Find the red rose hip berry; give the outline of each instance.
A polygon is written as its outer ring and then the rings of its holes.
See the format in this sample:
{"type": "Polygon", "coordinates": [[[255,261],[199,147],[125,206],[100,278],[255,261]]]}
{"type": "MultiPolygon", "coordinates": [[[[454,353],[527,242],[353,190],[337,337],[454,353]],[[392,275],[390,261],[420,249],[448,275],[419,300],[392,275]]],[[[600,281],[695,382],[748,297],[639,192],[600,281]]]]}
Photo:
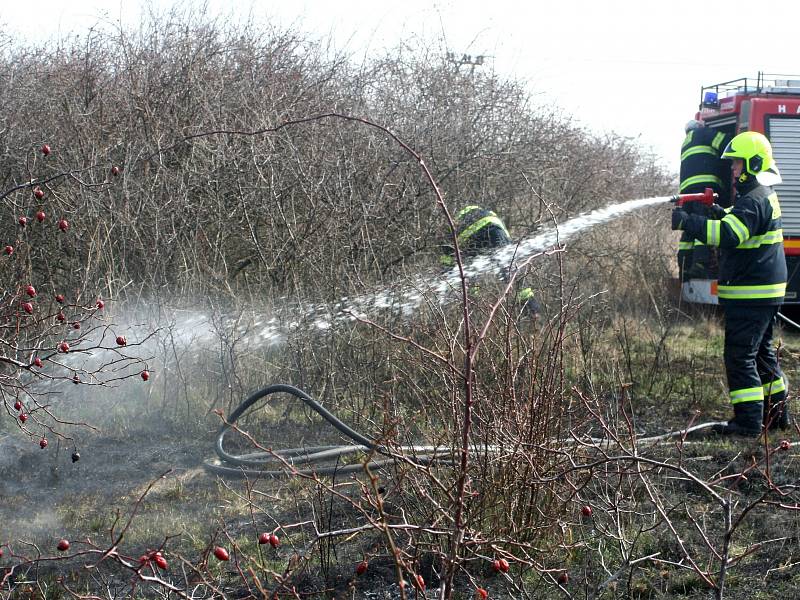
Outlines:
{"type": "Polygon", "coordinates": [[[492,564],[495,571],[500,572],[507,573],[509,570],[509,564],[506,559],[501,558],[495,560],[492,564]]]}

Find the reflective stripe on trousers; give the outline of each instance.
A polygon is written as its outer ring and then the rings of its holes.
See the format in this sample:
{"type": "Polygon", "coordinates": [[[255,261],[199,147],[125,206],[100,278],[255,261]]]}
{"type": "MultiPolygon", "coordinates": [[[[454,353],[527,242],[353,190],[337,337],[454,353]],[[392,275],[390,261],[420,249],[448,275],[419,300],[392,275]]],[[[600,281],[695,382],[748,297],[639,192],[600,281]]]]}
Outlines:
{"type": "Polygon", "coordinates": [[[783,384],[781,371],[773,341],[773,327],[780,307],[776,305],[756,305],[750,306],[724,305],[725,315],[725,334],[724,359],[731,403],[763,401],[765,394],[770,394],[774,400],[780,400],[776,396],[784,391],[775,391],[783,384]]]}

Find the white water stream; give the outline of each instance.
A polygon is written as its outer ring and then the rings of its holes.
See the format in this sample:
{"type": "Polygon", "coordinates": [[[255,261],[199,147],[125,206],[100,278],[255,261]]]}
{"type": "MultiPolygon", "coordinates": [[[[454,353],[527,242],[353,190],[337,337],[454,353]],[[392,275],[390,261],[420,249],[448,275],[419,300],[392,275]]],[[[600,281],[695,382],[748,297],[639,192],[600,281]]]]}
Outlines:
{"type": "MultiPolygon", "coordinates": [[[[156,323],[146,314],[136,326],[128,320],[127,324],[119,323],[113,327],[114,335],[125,334],[134,345],[158,330],[162,332],[139,350],[129,347],[126,354],[148,359],[159,354],[157,340],[162,339],[172,348],[213,347],[224,336],[235,336],[237,349],[280,345],[293,332],[301,328],[325,331],[340,323],[361,319],[372,319],[388,311],[407,319],[412,318],[423,302],[437,302],[442,305],[458,300],[460,292],[460,275],[457,267],[442,273],[420,273],[394,285],[352,297],[343,297],[333,304],[319,303],[286,303],[268,316],[257,312],[242,319],[233,316],[214,319],[208,312],[160,309],[156,323]]],[[[464,264],[464,275],[470,280],[489,275],[499,275],[505,270],[513,270],[538,253],[546,252],[585,230],[641,208],[668,202],[669,196],[630,200],[589,211],[513,244],[468,260],[464,264]]],[[[60,361],[69,368],[91,372],[104,353],[88,352],[59,356],[60,361]]]]}
{"type": "MultiPolygon", "coordinates": [[[[303,307],[283,324],[277,317],[254,323],[254,332],[262,344],[279,344],[289,332],[300,326],[307,327],[310,321],[312,327],[322,330],[328,329],[338,322],[367,318],[383,310],[391,309],[405,316],[411,316],[419,307],[425,297],[434,294],[441,305],[457,298],[457,292],[460,288],[460,276],[457,267],[435,277],[419,275],[397,286],[350,298],[345,296],[333,305],[314,304],[303,307]]],[[[665,196],[631,200],[587,212],[521,241],[517,244],[508,245],[465,262],[464,267],[465,277],[472,278],[492,274],[499,275],[504,267],[514,269],[536,253],[545,251],[567,241],[577,233],[643,207],[669,202],[670,198],[665,196]]]]}
{"type": "MultiPolygon", "coordinates": [[[[407,318],[412,318],[423,302],[437,302],[441,305],[458,300],[460,291],[460,275],[457,267],[443,273],[421,273],[394,285],[352,297],[343,297],[333,304],[319,303],[289,303],[277,309],[268,317],[258,313],[242,319],[230,318],[214,319],[205,311],[161,311],[157,322],[148,322],[152,317],[146,317],[137,325],[119,323],[114,329],[116,334],[125,333],[131,342],[143,340],[156,329],[164,330],[164,337],[177,348],[188,348],[196,345],[211,347],[220,340],[220,335],[235,335],[238,348],[280,345],[292,332],[300,328],[326,331],[336,324],[359,319],[370,319],[390,310],[395,314],[407,318]]],[[[472,279],[488,275],[500,275],[503,270],[513,270],[538,253],[545,252],[566,242],[580,232],[641,208],[668,202],[670,197],[653,197],[633,200],[611,205],[582,214],[513,244],[502,247],[492,252],[467,260],[464,264],[465,277],[472,279]]],[[[90,352],[80,356],[87,362],[80,366],[78,356],[70,355],[73,368],[89,368],[90,362],[97,358],[90,352]]],[[[158,353],[152,343],[141,352],[158,353]]]]}

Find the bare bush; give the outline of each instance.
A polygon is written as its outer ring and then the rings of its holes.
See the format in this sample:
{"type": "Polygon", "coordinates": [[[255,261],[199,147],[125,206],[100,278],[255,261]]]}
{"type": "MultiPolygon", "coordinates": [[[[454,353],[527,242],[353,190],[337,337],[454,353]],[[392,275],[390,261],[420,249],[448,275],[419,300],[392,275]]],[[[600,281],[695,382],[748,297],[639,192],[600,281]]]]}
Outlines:
{"type": "MultiPolygon", "coordinates": [[[[152,494],[170,495],[156,482],[100,537],[73,539],[72,552],[5,544],[12,561],[3,581],[61,566],[89,566],[91,595],[292,597],[361,592],[370,585],[392,587],[400,597],[489,593],[521,597],[606,597],[667,594],[670,576],[723,598],[730,571],[765,549],[793,542],[788,535],[763,536],[748,528],[756,511],[791,512],[798,508],[795,485],[775,476],[774,466],[788,447],[771,441],[706,469],[702,452],[717,452],[713,445],[694,447],[678,437],[643,440],[652,428],[683,427],[718,399],[720,386],[709,346],[692,353],[661,284],[672,271],[672,243],[664,215],[653,208],[592,230],[531,259],[512,275],[533,286],[543,305],[541,321],[527,319],[514,299],[514,281],[466,280],[461,262],[449,297],[420,283],[415,306],[388,306],[377,314],[341,310],[346,298],[432,277],[432,259],[454,226],[450,214],[465,202],[485,203],[505,217],[517,240],[583,211],[624,199],[662,195],[670,177],[630,139],[588,133],[552,107],[537,107],[526,87],[489,69],[456,67],[437,43],[408,44],[357,64],[294,31],[265,30],[172,14],[145,23],[139,31],[100,30],[51,48],[6,51],[0,78],[12,92],[3,97],[2,159],[10,204],[1,228],[8,237],[20,233],[13,220],[30,207],[31,174],[70,224],[71,238],[39,235],[21,273],[76,290],[75,321],[94,318],[95,294],[155,305],[201,305],[210,309],[211,343],[183,343],[177,330],[158,338],[165,360],[162,392],[137,410],[182,424],[185,438],[202,435],[218,413],[224,420],[246,393],[274,381],[289,381],[310,393],[373,441],[359,459],[341,459],[330,473],[305,472],[279,452],[282,448],[349,443],[314,411],[285,398],[260,405],[238,423],[237,451],[275,458],[285,479],[269,480],[252,473],[242,486],[222,485],[243,511],[186,542],[164,533],[156,543],[129,542],[130,527],[152,494]],[[282,346],[251,342],[263,309],[290,324],[282,346]],[[54,151],[46,163],[30,150],[46,140],[54,151]],[[61,256],[58,269],[46,256],[61,256]]],[[[35,327],[20,327],[20,355],[52,344],[49,313],[35,327]]],[[[25,289],[16,284],[6,301],[12,325],[27,324],[14,309],[25,289]]],[[[54,586],[79,599],[88,595],[57,579],[54,586]]],[[[712,321],[697,326],[696,337],[713,334],[712,321]]]]}
{"type": "Polygon", "coordinates": [[[152,17],[137,31],[99,29],[51,48],[12,48],[3,55],[4,112],[3,165],[21,164],[30,139],[46,138],[59,152],[53,169],[105,166],[85,175],[91,193],[79,195],[56,180],[48,191],[63,203],[82,242],[71,253],[75,265],[90,263],[89,279],[106,282],[109,295],[147,290],[183,298],[204,294],[270,297],[296,291],[332,299],[435,257],[445,229],[432,193],[409,156],[381,132],[338,119],[312,120],[290,128],[278,128],[282,123],[334,111],[386,125],[425,158],[451,209],[476,200],[495,208],[522,237],[542,224],[637,193],[643,179],[653,191],[667,178],[627,140],[596,137],[574,126],[552,108],[537,107],[524,86],[489,69],[465,71],[449,62],[439,45],[423,43],[396,48],[358,64],[293,31],[262,30],[252,25],[232,25],[176,11],[152,17]]]}

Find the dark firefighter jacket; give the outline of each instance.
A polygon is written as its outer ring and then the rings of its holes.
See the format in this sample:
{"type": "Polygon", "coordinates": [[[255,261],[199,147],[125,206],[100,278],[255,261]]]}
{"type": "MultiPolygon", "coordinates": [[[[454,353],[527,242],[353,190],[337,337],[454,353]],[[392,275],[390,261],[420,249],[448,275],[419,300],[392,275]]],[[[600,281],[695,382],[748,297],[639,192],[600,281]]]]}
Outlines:
{"type": "Polygon", "coordinates": [[[499,247],[511,243],[511,238],[501,219],[493,212],[477,206],[468,206],[461,210],[457,216],[458,225],[457,234],[459,244],[467,256],[474,255],[486,250],[499,247]]]}
{"type": "MultiPolygon", "coordinates": [[[[477,255],[485,251],[503,246],[511,243],[511,238],[502,220],[493,212],[474,205],[461,209],[456,216],[457,238],[462,254],[469,257],[477,255]]],[[[454,262],[452,256],[454,252],[452,246],[446,245],[442,248],[443,254],[439,261],[446,266],[452,266],[454,262]]]]}
{"type": "Polygon", "coordinates": [[[726,161],[722,161],[720,157],[726,138],[725,133],[706,127],[690,130],[685,136],[681,149],[680,176],[680,193],[700,193],[707,187],[711,187],[722,199],[722,194],[727,182],[722,170],[727,166],[726,161]]]}
{"type": "Polygon", "coordinates": [[[745,185],[739,184],[733,206],[726,210],[727,214],[720,220],[711,219],[695,214],[687,215],[682,228],[694,238],[712,246],[720,247],[720,261],[718,287],[718,296],[721,304],[745,305],[750,304],[768,305],[781,304],[785,295],[787,271],[783,245],[781,210],[777,195],[770,187],[763,186],[753,180],[745,185]]]}

